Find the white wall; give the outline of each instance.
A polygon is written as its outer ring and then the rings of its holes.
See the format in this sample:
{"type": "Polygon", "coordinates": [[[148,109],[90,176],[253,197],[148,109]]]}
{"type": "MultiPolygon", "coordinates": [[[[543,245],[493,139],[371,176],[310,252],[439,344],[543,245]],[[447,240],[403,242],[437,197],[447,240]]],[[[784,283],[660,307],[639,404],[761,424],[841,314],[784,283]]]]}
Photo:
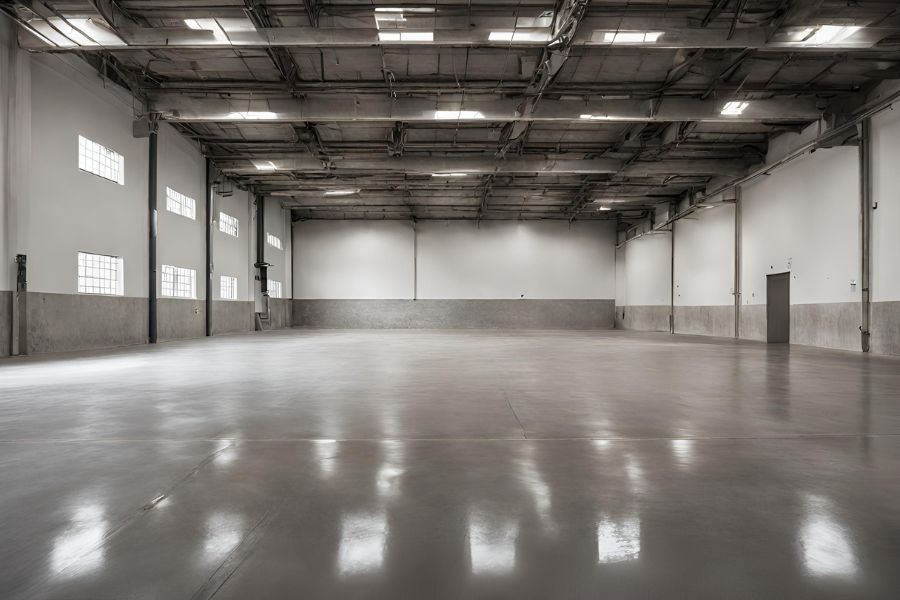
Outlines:
{"type": "Polygon", "coordinates": [[[616,306],[671,306],[671,235],[666,231],[642,236],[627,243],[619,250],[619,259],[616,264],[625,271],[619,275],[619,291],[622,295],[617,297],[616,306]]]}
{"type": "Polygon", "coordinates": [[[282,243],[282,250],[280,250],[266,243],[265,256],[266,262],[272,265],[268,270],[268,279],[280,281],[282,285],[282,298],[291,298],[291,261],[292,247],[290,217],[290,211],[283,209],[278,199],[268,198],[265,204],[265,231],[279,237],[282,243]]]}
{"type": "Polygon", "coordinates": [[[875,116],[872,121],[873,183],[873,200],[878,206],[873,212],[872,249],[873,258],[872,267],[872,288],[873,302],[900,301],[900,108],[882,112],[875,116]]]}
{"type": "MultiPolygon", "coordinates": [[[[10,156],[7,150],[12,134],[8,120],[11,113],[14,109],[14,98],[16,89],[13,71],[15,64],[15,42],[11,23],[7,20],[0,21],[0,266],[0,291],[13,290],[13,256],[9,253],[12,249],[11,231],[7,214],[10,209],[8,200],[10,193],[10,156]]],[[[4,342],[0,339],[0,348],[4,342]]],[[[3,314],[0,318],[6,318],[3,314]]]]}
{"type": "Polygon", "coordinates": [[[159,297],[163,297],[161,283],[161,266],[168,265],[193,269],[196,273],[196,298],[201,299],[206,298],[206,271],[205,228],[207,224],[205,213],[206,192],[205,187],[205,161],[195,145],[177,133],[169,124],[161,123],[158,136],[158,167],[157,196],[158,218],[157,259],[157,286],[159,297]],[[167,187],[194,199],[196,207],[196,219],[191,219],[167,210],[167,187]]]}
{"type": "Polygon", "coordinates": [[[404,221],[307,221],[294,223],[294,297],[299,299],[413,299],[414,263],[413,253],[414,247],[412,223],[404,221]]]}
{"type": "Polygon", "coordinates": [[[215,194],[213,198],[213,281],[214,299],[221,300],[220,287],[220,276],[224,275],[236,277],[238,281],[237,292],[237,301],[248,301],[253,299],[255,269],[251,268],[254,262],[255,248],[251,241],[253,229],[251,217],[252,206],[248,192],[234,188],[230,196],[215,194]],[[238,238],[219,231],[219,212],[223,212],[238,219],[238,238]]]}
{"type": "Polygon", "coordinates": [[[734,286],[734,236],[735,212],[733,204],[719,207],[699,210],[690,216],[677,221],[675,225],[675,306],[721,306],[734,304],[733,290],[734,286]]]}
{"type": "Polygon", "coordinates": [[[523,221],[482,221],[480,225],[465,221],[430,221],[418,223],[418,297],[422,299],[511,299],[523,297],[527,299],[611,299],[615,295],[614,262],[615,225],[610,222],[523,221]]]}
{"type": "Polygon", "coordinates": [[[611,299],[615,293],[614,225],[610,223],[575,223],[547,221],[511,222],[482,222],[478,228],[473,222],[453,221],[417,222],[415,237],[411,223],[404,221],[309,221],[294,224],[296,299],[410,299],[414,297],[414,276],[418,284],[418,299],[511,299],[523,296],[527,299],[611,299]]]}
{"type": "Polygon", "coordinates": [[[791,271],[791,304],[854,302],[860,301],[859,285],[851,287],[851,280],[859,281],[859,238],[858,231],[859,207],[858,157],[856,147],[822,149],[743,187],[742,228],[742,295],[744,304],[766,304],[766,275],[791,271]]]}
{"type": "Polygon", "coordinates": [[[132,99],[112,83],[106,89],[94,71],[76,59],[57,55],[34,55],[31,59],[31,149],[27,201],[18,203],[18,251],[28,254],[29,291],[73,294],[77,292],[77,251],[84,251],[121,256],[124,260],[126,296],[147,297],[147,169],[148,141],[132,137],[132,99]],[[125,159],[125,186],[78,170],[78,137],[79,133],[124,155],[125,159]]]}

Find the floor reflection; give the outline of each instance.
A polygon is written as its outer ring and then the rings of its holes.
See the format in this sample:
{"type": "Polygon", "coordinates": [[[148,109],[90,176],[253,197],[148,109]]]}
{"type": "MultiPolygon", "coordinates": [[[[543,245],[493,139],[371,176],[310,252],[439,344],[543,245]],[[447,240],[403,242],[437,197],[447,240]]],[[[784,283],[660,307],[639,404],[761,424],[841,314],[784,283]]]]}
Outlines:
{"type": "Polygon", "coordinates": [[[800,530],[799,541],[802,552],[803,564],[810,575],[843,578],[854,578],[858,570],[857,560],[848,532],[834,519],[831,504],[827,499],[820,496],[808,495],[804,501],[806,516],[800,530]]]}
{"type": "Polygon", "coordinates": [[[241,541],[245,528],[246,521],[244,516],[232,513],[217,512],[210,515],[206,520],[203,551],[203,561],[208,564],[217,564],[224,560],[237,546],[241,541]]]}
{"type": "Polygon", "coordinates": [[[99,504],[87,504],[76,507],[73,512],[68,526],[64,532],[55,538],[50,556],[50,567],[53,577],[69,577],[95,570],[104,566],[105,550],[102,544],[108,528],[104,507],[99,504]]]}
{"type": "Polygon", "coordinates": [[[338,554],[338,571],[343,576],[355,575],[376,572],[382,569],[387,541],[387,520],[384,512],[376,513],[355,513],[344,515],[341,524],[341,536],[338,554]]]}
{"type": "Polygon", "coordinates": [[[640,537],[641,529],[639,517],[627,517],[617,519],[603,518],[597,526],[598,563],[615,563],[634,560],[640,558],[641,542],[640,537]]]}
{"type": "Polygon", "coordinates": [[[517,522],[509,518],[500,516],[491,516],[480,513],[470,514],[468,533],[471,564],[471,570],[474,575],[501,575],[514,572],[516,560],[516,546],[519,530],[519,526],[517,522]]]}

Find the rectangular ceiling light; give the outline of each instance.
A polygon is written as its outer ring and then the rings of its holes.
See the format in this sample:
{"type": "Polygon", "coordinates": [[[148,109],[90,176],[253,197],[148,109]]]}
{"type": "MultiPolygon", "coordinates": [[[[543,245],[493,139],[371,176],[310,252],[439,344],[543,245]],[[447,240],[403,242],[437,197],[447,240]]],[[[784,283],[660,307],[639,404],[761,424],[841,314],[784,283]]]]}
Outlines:
{"type": "Polygon", "coordinates": [[[232,120],[236,119],[245,120],[273,120],[278,118],[278,113],[267,111],[240,111],[238,112],[232,112],[228,114],[227,118],[232,120]]]}
{"type": "Polygon", "coordinates": [[[433,117],[437,120],[466,120],[483,119],[484,115],[480,111],[464,110],[436,110],[433,117]]]}
{"type": "Polygon", "coordinates": [[[193,30],[202,31],[212,31],[215,41],[222,43],[229,43],[230,41],[227,35],[216,19],[212,18],[203,18],[199,19],[184,19],[184,22],[187,27],[193,30]]]}
{"type": "Polygon", "coordinates": [[[856,26],[845,26],[825,25],[814,28],[807,28],[799,32],[797,41],[804,45],[814,46],[827,45],[837,45],[853,35],[863,27],[856,26]]]}
{"type": "Polygon", "coordinates": [[[117,35],[102,21],[86,18],[72,18],[50,17],[46,19],[33,19],[28,22],[27,26],[37,35],[53,45],[64,47],[116,47],[127,46],[126,42],[117,35]]]}
{"type": "Polygon", "coordinates": [[[264,171],[273,171],[277,170],[277,166],[271,161],[263,161],[261,162],[255,162],[253,163],[257,170],[264,171]]]}
{"type": "Polygon", "coordinates": [[[433,42],[434,33],[430,31],[425,32],[403,31],[379,31],[378,34],[379,40],[383,42],[433,42]]]}
{"type": "Polygon", "coordinates": [[[433,173],[431,177],[465,177],[469,174],[462,172],[450,172],[446,173],[433,173]]]}
{"type": "Polygon", "coordinates": [[[730,101],[725,104],[721,112],[722,116],[740,116],[749,105],[749,102],[735,101],[730,101]]]}
{"type": "Polygon", "coordinates": [[[325,191],[324,196],[346,196],[358,194],[362,190],[359,188],[352,189],[347,189],[329,190],[325,191]]]}
{"type": "Polygon", "coordinates": [[[521,31],[491,31],[489,35],[489,41],[506,42],[537,42],[544,43],[549,41],[550,37],[549,33],[521,31]]]}
{"type": "Polygon", "coordinates": [[[652,44],[657,42],[660,37],[664,35],[664,32],[630,31],[595,31],[592,36],[592,41],[596,43],[613,44],[652,44]]]}

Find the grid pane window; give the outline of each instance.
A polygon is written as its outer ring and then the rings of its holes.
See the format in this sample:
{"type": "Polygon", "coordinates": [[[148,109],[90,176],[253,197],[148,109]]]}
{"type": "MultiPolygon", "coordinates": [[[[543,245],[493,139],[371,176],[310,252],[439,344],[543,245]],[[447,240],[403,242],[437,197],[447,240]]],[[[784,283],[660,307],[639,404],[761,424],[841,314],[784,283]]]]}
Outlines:
{"type": "Polygon", "coordinates": [[[124,295],[123,259],[120,257],[78,252],[78,292],[86,294],[117,295],[124,295]]]}
{"type": "Polygon", "coordinates": [[[267,240],[268,244],[280,250],[284,249],[282,248],[282,242],[280,238],[270,233],[267,233],[267,240]]]}
{"type": "Polygon", "coordinates": [[[235,277],[222,275],[220,278],[220,298],[228,300],[237,300],[237,278],[235,277]]]}
{"type": "Polygon", "coordinates": [[[192,198],[186,196],[172,189],[167,187],[167,202],[166,206],[168,211],[178,214],[193,220],[196,220],[196,201],[192,198]]]}
{"type": "Polygon", "coordinates": [[[219,230],[222,232],[235,237],[238,237],[239,233],[239,223],[238,219],[220,211],[219,216],[219,230]]]}
{"type": "Polygon", "coordinates": [[[167,297],[186,298],[196,298],[196,270],[168,265],[162,265],[161,278],[162,295],[167,297]]]}
{"type": "Polygon", "coordinates": [[[79,169],[99,176],[124,186],[124,156],[108,148],[79,135],[79,169]]]}
{"type": "Polygon", "coordinates": [[[269,279],[267,283],[268,283],[268,293],[271,298],[282,298],[282,283],[279,281],[269,279]]]}

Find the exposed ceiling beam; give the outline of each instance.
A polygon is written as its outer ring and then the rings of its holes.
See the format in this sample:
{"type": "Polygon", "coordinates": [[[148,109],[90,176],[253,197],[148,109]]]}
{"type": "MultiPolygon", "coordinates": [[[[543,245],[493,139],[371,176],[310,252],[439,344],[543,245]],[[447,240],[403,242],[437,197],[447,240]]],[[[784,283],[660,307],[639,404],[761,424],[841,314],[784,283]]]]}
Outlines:
{"type": "Polygon", "coordinates": [[[691,159],[632,162],[626,165],[625,161],[608,158],[580,160],[525,158],[492,159],[488,158],[426,157],[335,158],[330,161],[324,161],[306,156],[291,158],[260,155],[255,161],[275,170],[260,171],[250,160],[230,160],[226,158],[216,158],[215,163],[223,172],[245,175],[289,175],[295,173],[319,173],[338,174],[350,172],[388,171],[408,174],[463,173],[474,175],[487,175],[501,173],[560,174],[576,174],[587,175],[619,173],[628,177],[655,177],[673,175],[706,175],[727,176],[742,175],[752,163],[744,160],[691,159]]]}
{"type": "Polygon", "coordinates": [[[530,126],[530,118],[534,113],[544,94],[555,80],[557,75],[568,59],[577,30],[587,8],[590,0],[563,0],[555,14],[554,35],[542,52],[542,56],[528,86],[524,92],[525,97],[517,111],[523,118],[510,123],[503,133],[498,154],[501,158],[524,140],[530,126]]]}
{"type": "MultiPolygon", "coordinates": [[[[303,48],[383,46],[390,47],[453,46],[463,47],[470,46],[508,48],[542,48],[546,46],[547,29],[515,29],[521,36],[513,41],[490,37],[496,28],[476,26],[469,29],[438,29],[433,32],[433,41],[408,42],[380,40],[377,28],[260,27],[247,31],[229,31],[226,40],[217,37],[213,31],[168,27],[139,27],[124,22],[117,30],[129,49],[173,48],[208,49],[291,47],[303,48]]],[[[630,25],[626,19],[598,19],[584,18],[569,42],[572,46],[597,46],[611,48],[671,49],[676,48],[752,48],[761,50],[811,52],[863,49],[871,48],[883,39],[900,31],[900,23],[895,19],[887,20],[874,27],[866,27],[836,45],[814,46],[795,41],[793,37],[802,27],[784,27],[774,32],[764,27],[737,29],[729,39],[729,28],[696,28],[682,20],[670,23],[664,19],[636,21],[630,25]],[[613,44],[604,37],[605,32],[631,29],[663,32],[656,41],[637,44],[613,44]]],[[[49,50],[60,49],[22,29],[20,33],[20,44],[28,50],[49,50]]],[[[97,50],[96,46],[85,46],[85,50],[97,50]]]]}
{"type": "Polygon", "coordinates": [[[728,123],[751,122],[810,122],[818,119],[826,106],[824,101],[808,96],[751,100],[742,114],[730,116],[721,115],[725,103],[734,98],[700,100],[688,98],[665,98],[661,100],[544,100],[531,115],[520,114],[517,100],[491,98],[484,100],[471,96],[458,98],[448,94],[431,98],[392,98],[352,95],[333,96],[309,94],[302,98],[278,98],[241,100],[191,96],[175,93],[151,92],[149,110],[173,121],[261,122],[466,122],[479,123],[523,121],[550,122],[656,122],[699,121],[728,123]]]}

